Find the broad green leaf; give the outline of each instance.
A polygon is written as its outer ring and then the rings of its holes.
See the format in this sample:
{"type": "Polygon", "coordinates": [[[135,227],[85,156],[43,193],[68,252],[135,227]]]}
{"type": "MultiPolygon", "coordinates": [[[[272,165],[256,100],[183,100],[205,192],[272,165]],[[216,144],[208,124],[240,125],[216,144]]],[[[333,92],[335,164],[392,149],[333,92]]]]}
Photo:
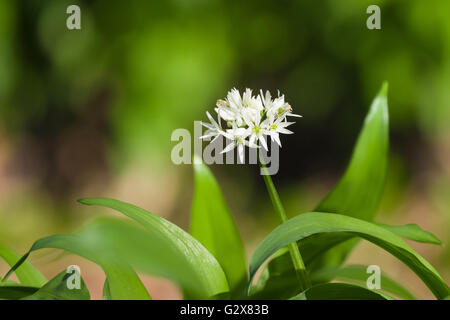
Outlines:
{"type": "Polygon", "coordinates": [[[36,292],[40,288],[27,286],[17,285],[18,284],[14,285],[0,286],[0,299],[15,300],[21,299],[27,296],[31,295],[36,292]]]}
{"type": "Polygon", "coordinates": [[[389,252],[404,263],[420,277],[438,299],[441,299],[449,295],[450,289],[435,269],[423,258],[398,236],[391,232],[375,224],[362,220],[338,214],[325,213],[319,212],[312,212],[299,215],[287,221],[272,231],[262,242],[255,251],[250,263],[250,281],[263,262],[274,253],[281,248],[292,242],[324,233],[327,234],[344,233],[357,236],[365,239],[373,243],[389,252]]]}
{"type": "MultiPolygon", "coordinates": [[[[385,82],[380,91],[373,101],[353,151],[350,162],[343,176],[334,188],[317,207],[314,211],[336,213],[342,214],[369,221],[373,220],[379,206],[384,189],[387,165],[389,140],[388,131],[388,109],[387,96],[388,86],[385,82]]],[[[355,239],[339,245],[332,250],[328,251],[311,267],[334,266],[340,265],[359,241],[355,239]]]]}
{"type": "MultiPolygon", "coordinates": [[[[149,274],[166,278],[172,280],[176,283],[193,298],[209,298],[208,292],[206,292],[202,282],[202,276],[195,267],[189,261],[186,255],[180,254],[179,250],[168,238],[157,233],[152,233],[138,225],[138,226],[131,224],[129,220],[120,220],[108,218],[98,218],[79,233],[88,244],[101,243],[103,247],[108,248],[109,254],[113,255],[119,259],[127,262],[136,269],[149,274]]],[[[108,296],[107,289],[111,283],[109,278],[104,287],[106,296],[108,296]]]]}
{"type": "Polygon", "coordinates": [[[244,249],[237,227],[228,209],[223,197],[219,186],[212,173],[206,165],[200,163],[194,165],[194,170],[195,184],[191,217],[191,234],[195,238],[210,252],[211,252],[221,265],[227,277],[231,291],[240,291],[244,289],[247,282],[247,274],[244,249]]]}
{"type": "MultiPolygon", "coordinates": [[[[315,263],[318,256],[327,250],[333,250],[340,245],[344,246],[353,241],[355,236],[350,234],[320,234],[314,235],[310,240],[309,238],[299,242],[299,246],[306,262],[309,266],[313,263],[315,263]]],[[[434,244],[442,244],[440,240],[435,235],[428,231],[421,229],[417,224],[411,224],[399,226],[394,226],[378,223],[373,223],[395,234],[400,237],[410,240],[418,242],[434,244]]],[[[346,255],[346,252],[341,252],[342,256],[346,255]]],[[[336,263],[341,260],[342,259],[337,259],[336,263]]],[[[311,268],[309,269],[313,270],[316,268],[311,268]]]]}
{"type": "Polygon", "coordinates": [[[65,270],[60,273],[54,278],[47,283],[34,293],[30,295],[23,298],[22,300],[90,300],[90,295],[88,290],[81,276],[80,277],[80,288],[73,287],[72,290],[69,286],[69,282],[73,281],[70,277],[73,275],[65,270]]]}
{"type": "Polygon", "coordinates": [[[314,286],[307,290],[291,298],[291,300],[385,300],[390,298],[387,296],[373,290],[354,285],[342,283],[327,283],[314,286]]]}
{"type": "MultiPolygon", "coordinates": [[[[275,297],[282,299],[290,298],[298,289],[295,280],[296,275],[288,252],[279,250],[277,257],[273,258],[264,269],[261,276],[258,280],[257,285],[251,290],[256,297],[263,299],[272,299],[275,297]]],[[[327,250],[333,250],[342,245],[346,246],[348,242],[354,241],[357,235],[348,233],[319,233],[298,241],[298,245],[303,255],[304,261],[311,272],[321,269],[313,267],[316,262],[323,263],[320,259],[315,259],[327,250]]],[[[437,244],[441,243],[439,239],[431,233],[420,228],[419,226],[411,224],[403,226],[390,226],[383,224],[375,223],[379,226],[394,233],[398,236],[414,241],[437,244]]],[[[342,260],[342,256],[335,255],[336,259],[336,265],[339,265],[342,260]]],[[[337,251],[344,255],[346,251],[337,251]]],[[[328,260],[332,266],[332,261],[328,260]]],[[[337,267],[327,267],[331,269],[337,267]]]]}
{"type": "MultiPolygon", "coordinates": [[[[350,265],[337,268],[326,268],[318,270],[311,274],[311,281],[314,283],[321,283],[328,282],[335,279],[353,283],[357,285],[365,285],[368,278],[367,266],[357,265],[350,265]]],[[[410,300],[414,300],[415,298],[411,293],[400,284],[389,277],[382,273],[380,281],[381,283],[381,290],[388,292],[397,296],[398,297],[410,300]]]]}
{"type": "MultiPolygon", "coordinates": [[[[29,262],[27,261],[21,265],[15,272],[21,284],[25,286],[37,287],[41,287],[43,285],[47,282],[46,278],[29,262]]],[[[10,249],[0,245],[0,257],[6,261],[11,268],[14,264],[18,262],[21,257],[17,253],[10,249]]]]}
{"type": "Polygon", "coordinates": [[[110,283],[110,287],[113,299],[120,300],[130,299],[141,300],[151,299],[144,286],[135,272],[127,263],[120,261],[109,253],[108,255],[108,250],[99,243],[88,242],[83,236],[74,234],[60,234],[38,239],[31,248],[12,268],[5,277],[5,280],[15,270],[21,266],[32,252],[40,249],[47,248],[61,249],[83,257],[99,265],[103,270],[108,278],[110,283]]]}
{"type": "MultiPolygon", "coordinates": [[[[350,239],[348,234],[337,234],[331,236],[327,234],[320,234],[312,242],[306,241],[300,244],[302,252],[304,253],[308,267],[312,271],[324,268],[324,261],[323,257],[326,256],[326,266],[331,267],[340,265],[345,259],[348,253],[347,249],[351,248],[360,240],[354,237],[350,239]]],[[[421,229],[417,224],[412,224],[397,226],[392,226],[379,223],[374,223],[376,224],[396,234],[396,235],[406,239],[418,242],[433,244],[438,244],[442,245],[442,243],[435,235],[428,231],[421,229]]]]}
{"type": "MultiPolygon", "coordinates": [[[[87,205],[97,205],[111,208],[120,212],[138,222],[151,234],[157,236],[159,240],[185,258],[190,269],[196,270],[198,281],[197,286],[206,296],[210,297],[225,292],[229,291],[227,279],[221,266],[210,252],[194,238],[189,234],[174,224],[156,215],[138,207],[127,203],[112,199],[102,198],[92,198],[90,199],[81,199],[79,202],[87,205]]],[[[164,268],[163,265],[158,264],[158,267],[164,268]]],[[[153,261],[154,265],[159,262],[153,261]]],[[[171,276],[176,278],[176,275],[171,276]]]]}
{"type": "Polygon", "coordinates": [[[388,148],[388,117],[387,94],[388,86],[385,82],[380,91],[372,103],[357,141],[349,164],[342,178],[335,187],[318,206],[314,211],[337,213],[355,217],[364,220],[372,220],[375,215],[378,208],[383,191],[385,182],[388,148]]]}

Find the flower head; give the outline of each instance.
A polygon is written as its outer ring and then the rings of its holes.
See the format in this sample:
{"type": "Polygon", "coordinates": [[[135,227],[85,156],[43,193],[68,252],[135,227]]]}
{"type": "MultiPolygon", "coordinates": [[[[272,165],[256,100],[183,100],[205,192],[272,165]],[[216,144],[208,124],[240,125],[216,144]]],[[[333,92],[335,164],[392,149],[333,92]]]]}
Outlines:
{"type": "Polygon", "coordinates": [[[207,111],[207,116],[211,123],[202,123],[207,129],[204,135],[199,138],[204,139],[214,137],[214,141],[218,136],[223,136],[232,141],[222,152],[227,152],[237,147],[240,160],[243,161],[244,151],[244,146],[255,148],[262,147],[267,150],[266,135],[280,146],[282,145],[278,134],[292,134],[293,132],[285,128],[295,122],[288,122],[286,117],[302,117],[292,113],[292,107],[285,100],[284,96],[278,92],[278,97],[273,100],[268,90],[264,96],[261,90],[259,95],[252,95],[252,90],[247,88],[241,95],[237,89],[233,88],[228,93],[226,98],[217,100],[215,111],[218,117],[217,123],[212,116],[207,111]],[[222,127],[222,121],[226,124],[222,127]]]}

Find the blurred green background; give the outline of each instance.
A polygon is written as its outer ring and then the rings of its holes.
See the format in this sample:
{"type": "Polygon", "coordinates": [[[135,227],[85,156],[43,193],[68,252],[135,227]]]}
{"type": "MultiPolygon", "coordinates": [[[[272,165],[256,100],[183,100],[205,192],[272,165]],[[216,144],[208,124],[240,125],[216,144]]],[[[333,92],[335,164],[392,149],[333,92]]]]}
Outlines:
{"type": "MultiPolygon", "coordinates": [[[[225,96],[231,87],[281,90],[296,112],[304,116],[292,127],[296,134],[284,137],[280,170],[274,178],[290,216],[312,209],[339,178],[347,162],[367,109],[383,80],[389,81],[389,97],[391,149],[387,188],[377,221],[392,224],[416,223],[433,232],[448,245],[443,247],[412,244],[450,282],[450,101],[450,2],[445,0],[364,1],[360,0],[296,1],[177,0],[163,1],[69,1],[61,0],[27,1],[1,0],[0,5],[0,242],[22,253],[39,237],[58,232],[72,232],[91,216],[111,213],[101,209],[81,207],[74,200],[87,196],[107,196],[134,203],[188,228],[192,186],[192,168],[187,165],[175,166],[170,159],[172,131],[177,128],[193,129],[193,120],[205,120],[205,111],[212,111],[216,100],[225,96]],[[381,30],[368,30],[366,8],[373,3],[381,7],[381,30]],[[72,3],[81,7],[81,30],[68,30],[66,9],[72,3]]],[[[257,167],[248,165],[217,166],[213,168],[244,239],[249,257],[257,244],[277,223],[257,167]]],[[[349,259],[350,263],[376,264],[422,298],[431,298],[430,293],[406,267],[374,246],[362,243],[349,259]]],[[[78,264],[93,296],[100,299],[104,277],[98,267],[72,256],[59,259],[51,253],[33,256],[32,261],[49,277],[71,263],[78,264]]],[[[179,298],[179,291],[167,281],[145,277],[153,298],[179,298]]],[[[0,262],[0,273],[8,268],[0,262]]]]}

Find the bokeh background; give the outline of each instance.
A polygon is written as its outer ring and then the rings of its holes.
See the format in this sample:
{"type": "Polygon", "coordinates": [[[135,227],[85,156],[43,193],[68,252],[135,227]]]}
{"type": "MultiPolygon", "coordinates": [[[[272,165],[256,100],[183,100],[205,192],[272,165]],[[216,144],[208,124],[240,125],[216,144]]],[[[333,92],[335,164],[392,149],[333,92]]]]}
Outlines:
{"type": "MultiPolygon", "coordinates": [[[[171,164],[170,152],[175,143],[169,138],[175,128],[193,129],[193,121],[205,119],[205,114],[231,87],[281,90],[296,112],[303,115],[292,128],[297,134],[284,137],[280,170],[274,179],[290,216],[312,209],[341,176],[369,105],[384,79],[389,81],[390,134],[391,146],[387,188],[377,221],[392,224],[416,223],[433,232],[446,243],[445,247],[412,244],[450,283],[450,36],[450,1],[402,1],[350,0],[294,1],[180,0],[158,1],[69,1],[63,0],[25,1],[2,0],[0,4],[0,242],[23,254],[37,238],[55,233],[73,232],[92,216],[114,214],[109,211],[77,204],[76,199],[88,196],[108,196],[137,204],[188,229],[193,180],[191,166],[171,164]],[[68,30],[66,9],[71,3],[81,6],[81,30],[68,30]],[[381,30],[368,30],[366,8],[373,3],[381,7],[381,30]]],[[[244,239],[248,258],[260,241],[277,223],[257,167],[248,165],[217,166],[213,168],[244,239]]],[[[347,263],[379,264],[384,272],[398,280],[422,298],[432,298],[430,292],[404,265],[373,245],[362,242],[347,263]]],[[[76,256],[63,256],[51,250],[31,256],[31,260],[49,278],[71,264],[79,264],[93,298],[100,298],[104,276],[98,267],[76,256]]],[[[153,297],[161,299],[181,297],[177,287],[165,280],[142,276],[153,297]]],[[[0,261],[0,273],[4,274],[8,267],[0,261]]]]}

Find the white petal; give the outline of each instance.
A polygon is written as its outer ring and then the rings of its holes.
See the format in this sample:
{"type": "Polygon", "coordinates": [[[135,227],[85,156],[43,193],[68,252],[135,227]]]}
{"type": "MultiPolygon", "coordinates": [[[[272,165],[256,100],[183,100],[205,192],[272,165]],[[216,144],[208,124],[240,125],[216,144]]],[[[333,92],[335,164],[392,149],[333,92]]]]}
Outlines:
{"type": "Polygon", "coordinates": [[[239,144],[238,149],[238,153],[240,161],[240,163],[243,163],[244,161],[244,146],[243,144],[239,144]]]}
{"type": "Polygon", "coordinates": [[[285,105],[284,99],[284,95],[282,96],[277,98],[273,101],[273,105],[274,109],[278,110],[279,108],[283,107],[284,103],[285,105]]]}
{"type": "Polygon", "coordinates": [[[249,147],[250,148],[259,148],[261,147],[256,144],[250,145],[248,141],[245,140],[244,143],[244,145],[249,147]]]}
{"type": "Polygon", "coordinates": [[[281,147],[281,142],[279,138],[279,134],[277,132],[273,132],[271,135],[271,136],[276,143],[281,147]]]}
{"type": "Polygon", "coordinates": [[[234,136],[233,134],[229,132],[222,131],[219,133],[225,137],[230,140],[234,140],[234,136]]]}
{"type": "Polygon", "coordinates": [[[242,99],[245,103],[249,103],[251,99],[252,95],[252,90],[248,88],[246,88],[245,92],[243,94],[243,99],[242,99]]]}
{"type": "Polygon", "coordinates": [[[271,95],[269,91],[267,89],[266,92],[265,99],[266,103],[269,103],[271,100],[271,95]]]}
{"type": "Polygon", "coordinates": [[[242,137],[246,137],[250,134],[250,130],[243,128],[238,128],[234,130],[234,135],[237,136],[242,137]]]}
{"type": "Polygon", "coordinates": [[[206,113],[208,118],[213,125],[218,128],[219,127],[217,123],[212,117],[208,111],[206,113]]]}
{"type": "Polygon", "coordinates": [[[277,128],[277,132],[285,134],[293,134],[293,132],[287,129],[283,128],[277,128]]]}
{"type": "Polygon", "coordinates": [[[218,134],[214,137],[213,141],[212,139],[210,143],[212,143],[218,139],[221,135],[222,134],[218,134]]]}
{"type": "Polygon", "coordinates": [[[264,108],[262,101],[260,96],[256,96],[258,97],[255,97],[251,100],[250,107],[259,111],[263,110],[264,108]]]}
{"type": "Polygon", "coordinates": [[[255,144],[256,136],[255,134],[252,134],[249,139],[249,146],[253,146],[255,144]]]}
{"type": "Polygon", "coordinates": [[[236,125],[239,127],[243,125],[244,123],[244,121],[242,117],[237,117],[235,121],[236,121],[236,125]]]}
{"type": "Polygon", "coordinates": [[[263,135],[261,135],[260,137],[259,135],[259,140],[261,144],[266,151],[268,151],[268,149],[266,141],[263,135]]]}
{"type": "Polygon", "coordinates": [[[201,121],[201,125],[202,125],[207,128],[211,130],[214,130],[215,128],[214,126],[208,123],[202,122],[201,121]]]}
{"type": "Polygon", "coordinates": [[[225,153],[230,151],[233,150],[236,146],[237,145],[233,142],[231,143],[224,148],[221,152],[221,153],[225,153]]]}
{"type": "Polygon", "coordinates": [[[231,121],[235,120],[236,116],[234,112],[230,109],[226,107],[221,107],[223,108],[217,108],[216,112],[218,113],[221,118],[227,121],[231,121]]]}
{"type": "Polygon", "coordinates": [[[240,94],[238,90],[234,88],[228,93],[227,98],[231,106],[236,109],[240,109],[242,107],[242,103],[240,94]]]}
{"type": "Polygon", "coordinates": [[[262,89],[260,89],[260,91],[259,96],[262,101],[263,105],[265,105],[265,100],[264,95],[262,89]]]}
{"type": "Polygon", "coordinates": [[[274,122],[274,123],[278,128],[278,126],[285,118],[285,116],[283,115],[281,116],[280,116],[277,118],[276,119],[274,122]]]}
{"type": "Polygon", "coordinates": [[[254,116],[251,111],[250,109],[243,109],[242,112],[243,120],[248,126],[252,126],[253,122],[255,121],[254,116]]]}
{"type": "Polygon", "coordinates": [[[262,110],[257,109],[255,113],[255,121],[254,123],[258,125],[259,123],[260,125],[261,119],[261,112],[262,110]]]}
{"type": "Polygon", "coordinates": [[[294,124],[296,122],[289,122],[285,121],[285,122],[278,123],[277,126],[278,127],[285,128],[289,126],[290,125],[294,124]]]}
{"type": "Polygon", "coordinates": [[[267,118],[262,122],[261,121],[260,127],[266,129],[264,128],[268,128],[271,124],[270,120],[271,119],[267,118]]]}
{"type": "Polygon", "coordinates": [[[206,135],[200,136],[199,139],[206,139],[211,137],[215,135],[216,134],[208,134],[206,135]]]}

